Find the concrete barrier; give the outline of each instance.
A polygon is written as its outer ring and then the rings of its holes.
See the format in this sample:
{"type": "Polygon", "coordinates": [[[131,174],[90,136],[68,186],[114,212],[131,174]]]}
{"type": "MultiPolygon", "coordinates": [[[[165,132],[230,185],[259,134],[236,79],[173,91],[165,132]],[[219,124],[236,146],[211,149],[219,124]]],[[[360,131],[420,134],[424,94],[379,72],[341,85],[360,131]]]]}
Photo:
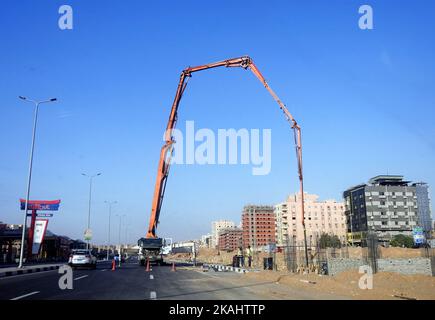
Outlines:
{"type": "Polygon", "coordinates": [[[207,265],[212,268],[216,271],[228,271],[240,273],[245,273],[249,272],[249,270],[242,268],[236,268],[231,266],[227,266],[214,264],[207,265]]]}

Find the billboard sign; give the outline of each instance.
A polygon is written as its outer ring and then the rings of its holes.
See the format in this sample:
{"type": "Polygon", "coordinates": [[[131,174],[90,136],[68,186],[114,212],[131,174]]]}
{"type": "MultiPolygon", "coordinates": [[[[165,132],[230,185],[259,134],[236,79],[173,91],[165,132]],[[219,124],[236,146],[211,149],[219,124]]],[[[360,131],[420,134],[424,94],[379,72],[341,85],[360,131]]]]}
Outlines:
{"type": "Polygon", "coordinates": [[[92,230],[90,229],[86,229],[84,233],[84,239],[87,240],[91,240],[92,238],[92,230]]]}
{"type": "Polygon", "coordinates": [[[425,242],[425,237],[423,232],[423,228],[421,227],[416,227],[414,228],[413,229],[413,235],[414,243],[417,244],[424,244],[425,242]]]}
{"type": "MultiPolygon", "coordinates": [[[[62,200],[49,200],[51,201],[43,200],[29,200],[28,205],[28,210],[35,210],[52,211],[56,211],[59,209],[59,205],[61,201],[62,200]]],[[[26,200],[24,199],[20,199],[21,210],[25,210],[25,206],[26,200]]]]}
{"type": "Polygon", "coordinates": [[[44,238],[46,231],[48,223],[48,219],[36,219],[35,224],[33,239],[32,248],[32,254],[36,254],[35,255],[39,254],[40,248],[44,238]]]}

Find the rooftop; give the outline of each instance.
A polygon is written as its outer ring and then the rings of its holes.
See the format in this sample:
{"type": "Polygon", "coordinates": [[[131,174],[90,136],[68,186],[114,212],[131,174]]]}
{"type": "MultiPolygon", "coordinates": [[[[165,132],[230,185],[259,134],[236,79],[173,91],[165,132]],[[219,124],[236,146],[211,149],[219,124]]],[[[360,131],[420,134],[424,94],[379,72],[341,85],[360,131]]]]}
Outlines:
{"type": "Polygon", "coordinates": [[[403,186],[407,185],[411,182],[409,181],[404,181],[402,175],[379,175],[374,177],[369,180],[369,184],[374,185],[396,185],[403,186]]]}

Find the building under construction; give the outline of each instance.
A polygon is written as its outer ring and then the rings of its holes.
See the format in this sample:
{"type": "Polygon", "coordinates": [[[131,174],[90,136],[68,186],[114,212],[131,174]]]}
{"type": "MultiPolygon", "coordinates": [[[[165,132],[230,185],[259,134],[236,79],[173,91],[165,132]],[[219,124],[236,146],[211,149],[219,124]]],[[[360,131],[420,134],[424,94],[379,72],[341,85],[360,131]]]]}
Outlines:
{"type": "Polygon", "coordinates": [[[243,208],[242,218],[243,238],[243,247],[251,246],[255,250],[257,250],[264,246],[276,243],[275,232],[275,215],[273,206],[268,206],[248,205],[243,208]]]}
{"type": "Polygon", "coordinates": [[[238,228],[229,228],[223,230],[219,232],[219,239],[218,244],[219,250],[224,251],[231,251],[236,250],[240,247],[242,247],[242,239],[243,233],[242,229],[238,228]]]}

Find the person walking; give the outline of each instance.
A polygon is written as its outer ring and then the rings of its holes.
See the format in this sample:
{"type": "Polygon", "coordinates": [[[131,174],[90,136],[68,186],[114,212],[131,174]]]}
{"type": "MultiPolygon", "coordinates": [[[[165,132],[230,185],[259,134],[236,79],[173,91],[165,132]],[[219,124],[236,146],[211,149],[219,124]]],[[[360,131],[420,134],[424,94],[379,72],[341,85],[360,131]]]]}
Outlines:
{"type": "Polygon", "coordinates": [[[252,250],[249,244],[248,247],[246,249],[246,255],[248,263],[248,267],[251,268],[252,262],[252,250]]]}
{"type": "Polygon", "coordinates": [[[238,250],[237,254],[238,258],[238,267],[242,267],[244,266],[243,255],[243,251],[242,247],[239,247],[238,250]]]}

